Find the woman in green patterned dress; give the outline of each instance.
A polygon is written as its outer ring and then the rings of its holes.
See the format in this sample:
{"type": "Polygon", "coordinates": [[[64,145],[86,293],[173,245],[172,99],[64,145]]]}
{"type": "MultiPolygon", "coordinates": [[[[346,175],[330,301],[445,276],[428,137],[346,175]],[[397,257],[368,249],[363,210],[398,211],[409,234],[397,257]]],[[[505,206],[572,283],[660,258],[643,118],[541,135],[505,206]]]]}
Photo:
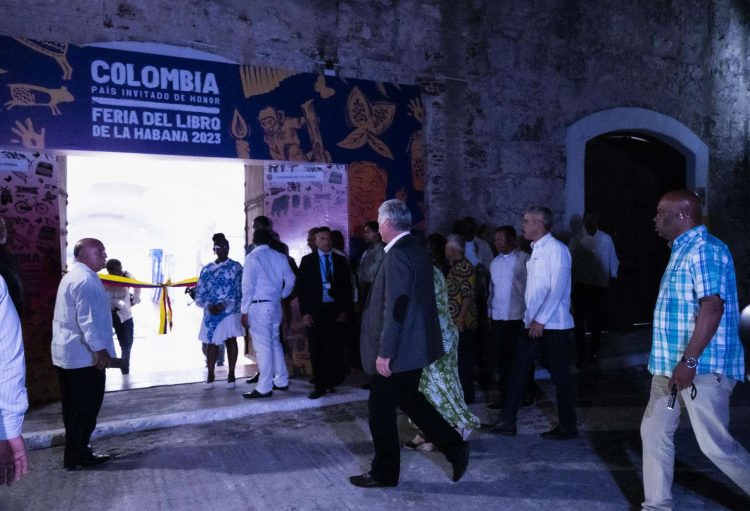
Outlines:
{"type": "MultiPolygon", "coordinates": [[[[419,388],[428,400],[449,423],[455,427],[465,440],[473,429],[479,427],[480,419],[470,411],[464,400],[463,391],[459,382],[458,371],[458,331],[452,320],[448,310],[447,288],[446,281],[441,272],[434,266],[433,274],[435,293],[445,355],[427,367],[423,369],[419,388]]],[[[429,451],[433,449],[432,443],[425,440],[421,434],[417,434],[411,441],[404,443],[407,448],[429,451]]]]}

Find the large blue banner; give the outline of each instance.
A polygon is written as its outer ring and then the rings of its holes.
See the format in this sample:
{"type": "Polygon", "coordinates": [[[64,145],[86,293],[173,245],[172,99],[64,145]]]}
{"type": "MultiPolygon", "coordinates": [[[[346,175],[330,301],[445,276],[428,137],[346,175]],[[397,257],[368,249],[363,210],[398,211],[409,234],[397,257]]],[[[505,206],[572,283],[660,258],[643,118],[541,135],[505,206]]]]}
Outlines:
{"type": "Polygon", "coordinates": [[[350,232],[356,236],[362,223],[376,218],[377,205],[387,198],[400,197],[410,205],[417,224],[424,218],[423,192],[425,184],[422,132],[424,114],[418,87],[325,76],[313,73],[292,73],[283,70],[92,47],[81,47],[62,43],[0,36],[0,146],[12,149],[102,151],[304,162],[347,163],[349,175],[350,232]]]}

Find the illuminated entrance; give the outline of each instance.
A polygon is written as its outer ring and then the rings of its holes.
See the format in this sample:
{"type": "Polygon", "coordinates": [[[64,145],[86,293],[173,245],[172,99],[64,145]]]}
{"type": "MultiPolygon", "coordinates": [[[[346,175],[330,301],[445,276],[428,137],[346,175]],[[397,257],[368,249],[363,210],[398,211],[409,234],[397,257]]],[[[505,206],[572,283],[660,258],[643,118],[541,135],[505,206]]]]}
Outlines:
{"type": "MultiPolygon", "coordinates": [[[[242,162],[225,159],[190,159],[118,154],[93,153],[87,156],[67,156],[68,226],[66,260],[70,265],[74,241],[86,237],[96,237],[104,242],[109,257],[121,260],[123,268],[139,280],[156,283],[181,280],[199,275],[202,266],[213,259],[211,236],[216,232],[223,232],[231,244],[229,257],[243,264],[245,243],[244,186],[244,166],[242,162]]],[[[140,304],[133,307],[135,332],[130,374],[123,377],[117,369],[108,370],[107,390],[201,381],[205,380],[205,361],[198,336],[203,310],[195,305],[182,288],[173,288],[170,292],[174,314],[174,328],[168,335],[157,335],[159,320],[159,290],[143,289],[140,304]]],[[[253,360],[239,355],[237,376],[253,372],[253,360]]],[[[217,380],[226,375],[226,367],[218,367],[217,380]]]]}

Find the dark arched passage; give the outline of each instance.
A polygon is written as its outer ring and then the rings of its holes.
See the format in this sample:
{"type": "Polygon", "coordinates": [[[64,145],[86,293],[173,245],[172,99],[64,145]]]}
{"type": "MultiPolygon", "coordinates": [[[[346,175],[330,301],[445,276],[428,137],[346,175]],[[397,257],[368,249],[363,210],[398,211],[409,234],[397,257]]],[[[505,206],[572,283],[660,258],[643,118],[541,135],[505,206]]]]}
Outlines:
{"type": "Polygon", "coordinates": [[[669,191],[687,187],[686,158],[681,152],[657,138],[636,132],[621,131],[604,134],[587,141],[585,156],[585,208],[599,212],[600,228],[612,236],[620,259],[619,278],[611,293],[610,313],[610,325],[615,327],[650,322],[661,276],[670,254],[665,241],[656,235],[652,219],[660,196],[669,191]]]}

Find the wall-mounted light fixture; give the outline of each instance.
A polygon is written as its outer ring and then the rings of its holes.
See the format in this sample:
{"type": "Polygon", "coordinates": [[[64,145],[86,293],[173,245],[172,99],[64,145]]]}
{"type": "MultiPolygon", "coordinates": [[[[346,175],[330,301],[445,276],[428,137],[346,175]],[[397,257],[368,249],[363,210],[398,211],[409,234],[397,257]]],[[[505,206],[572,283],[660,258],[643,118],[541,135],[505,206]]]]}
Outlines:
{"type": "Polygon", "coordinates": [[[335,65],[337,60],[332,59],[328,59],[323,62],[322,68],[322,72],[324,76],[334,77],[337,75],[335,65]]]}

